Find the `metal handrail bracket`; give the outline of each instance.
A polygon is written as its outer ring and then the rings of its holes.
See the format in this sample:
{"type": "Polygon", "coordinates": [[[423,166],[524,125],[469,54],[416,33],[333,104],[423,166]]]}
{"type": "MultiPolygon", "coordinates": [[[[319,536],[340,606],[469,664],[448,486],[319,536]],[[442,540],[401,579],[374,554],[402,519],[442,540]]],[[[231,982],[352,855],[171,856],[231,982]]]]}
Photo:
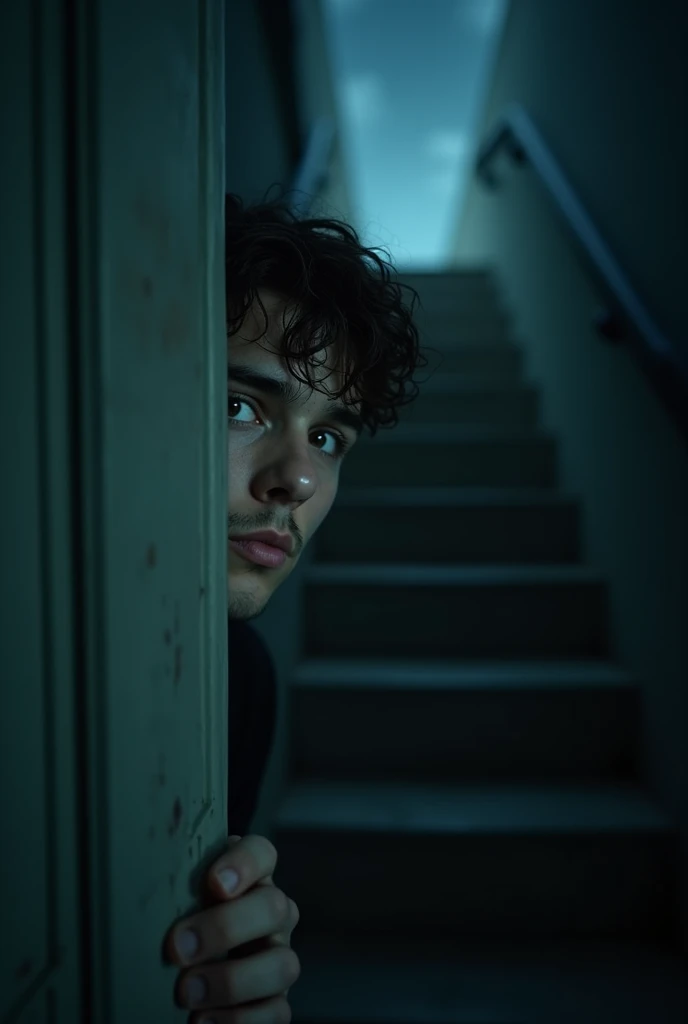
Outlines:
{"type": "Polygon", "coordinates": [[[600,318],[595,325],[600,333],[611,340],[628,340],[659,393],[688,440],[688,363],[684,352],[674,345],[662,331],[643,304],[589,215],[583,206],[531,117],[520,104],[511,104],[505,111],[479,150],[476,165],[477,176],[489,187],[496,188],[497,180],[493,170],[494,158],[503,147],[518,164],[528,163],[536,173],[558,213],[562,218],[594,271],[612,309],[612,317],[600,318]]]}

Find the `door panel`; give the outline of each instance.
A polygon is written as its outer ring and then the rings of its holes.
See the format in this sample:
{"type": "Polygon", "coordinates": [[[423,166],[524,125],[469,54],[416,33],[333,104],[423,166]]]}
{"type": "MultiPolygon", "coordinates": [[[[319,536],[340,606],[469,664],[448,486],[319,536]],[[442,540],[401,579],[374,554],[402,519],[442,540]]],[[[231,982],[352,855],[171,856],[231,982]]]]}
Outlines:
{"type": "Polygon", "coordinates": [[[2,623],[5,705],[2,795],[12,812],[3,844],[4,955],[3,1020],[116,1022],[186,1019],[172,1004],[175,969],[161,963],[161,938],[176,916],[194,909],[199,868],[225,843],[227,767],[226,480],[226,366],[224,288],[224,90],[222,0],[86,0],[58,5],[10,3],[3,14],[3,47],[15,55],[2,74],[45,91],[44,101],[4,112],[21,143],[1,174],[13,187],[1,200],[18,245],[11,253],[3,240],[3,268],[14,266],[2,296],[2,468],[13,498],[3,506],[2,623]],[[45,105],[57,107],[57,127],[47,124],[45,105]],[[41,47],[48,47],[54,64],[40,68],[41,47]],[[50,210],[46,219],[36,209],[37,195],[50,210]]]}
{"type": "Polygon", "coordinates": [[[0,170],[0,471],[3,489],[0,504],[0,652],[2,707],[0,718],[0,908],[0,1020],[25,1024],[67,1020],[79,1006],[80,986],[76,757],[75,736],[68,381],[67,278],[65,262],[63,21],[56,6],[11,1],[3,5],[0,17],[0,136],[4,142],[0,170]]]}
{"type": "Polygon", "coordinates": [[[83,5],[82,97],[85,134],[96,136],[80,160],[82,239],[79,291],[84,298],[80,326],[82,379],[80,393],[84,511],[82,611],[85,621],[91,814],[90,888],[94,933],[107,939],[93,946],[96,1001],[93,1021],[158,1018],[171,999],[172,975],[160,969],[160,941],[171,919],[193,907],[188,874],[211,845],[225,839],[227,684],[226,643],[226,363],[223,272],[224,132],[221,0],[107,0],[97,9],[83,5]]]}

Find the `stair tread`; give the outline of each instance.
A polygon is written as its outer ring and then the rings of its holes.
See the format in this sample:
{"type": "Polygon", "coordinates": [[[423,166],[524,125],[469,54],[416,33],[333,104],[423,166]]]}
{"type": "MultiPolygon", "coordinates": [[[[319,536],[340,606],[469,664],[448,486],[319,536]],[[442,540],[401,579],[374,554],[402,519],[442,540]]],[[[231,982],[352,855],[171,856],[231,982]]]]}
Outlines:
{"type": "Polygon", "coordinates": [[[468,375],[455,371],[443,371],[439,368],[425,381],[420,386],[419,397],[425,394],[450,393],[456,393],[464,395],[496,395],[502,397],[517,394],[525,394],[530,396],[539,389],[532,383],[524,379],[504,382],[497,377],[493,378],[488,375],[468,375]]]}
{"type": "Polygon", "coordinates": [[[277,814],[275,824],[278,829],[359,830],[376,833],[393,831],[461,835],[531,833],[548,834],[557,833],[651,831],[670,831],[674,826],[649,795],[636,786],[604,783],[576,784],[501,784],[490,782],[466,785],[396,781],[355,782],[302,780],[291,783],[277,814]]]}
{"type": "Polygon", "coordinates": [[[304,570],[305,581],[311,583],[372,583],[378,585],[413,585],[422,586],[435,585],[472,586],[547,584],[601,584],[606,581],[600,570],[584,565],[559,564],[549,565],[505,564],[471,565],[461,564],[451,565],[368,562],[355,563],[315,562],[304,570]]]}
{"type": "Polygon", "coordinates": [[[416,487],[370,486],[353,485],[339,491],[335,501],[336,505],[365,505],[406,506],[410,507],[444,505],[470,506],[557,505],[570,505],[578,503],[576,498],[561,491],[548,488],[526,487],[500,488],[449,486],[420,486],[416,487]]]}
{"type": "Polygon", "coordinates": [[[455,353],[472,355],[476,353],[483,355],[488,355],[492,358],[502,358],[507,352],[521,359],[523,354],[523,346],[508,339],[497,341],[473,341],[469,340],[459,340],[450,345],[442,345],[437,342],[433,342],[433,346],[428,353],[430,360],[429,365],[434,371],[441,370],[441,362],[436,368],[433,361],[437,355],[441,356],[455,353]]]}
{"type": "Polygon", "coordinates": [[[409,265],[398,271],[397,275],[399,282],[417,281],[424,283],[432,282],[443,283],[451,283],[458,280],[473,283],[479,279],[494,280],[496,273],[494,266],[490,263],[476,264],[461,266],[452,266],[445,269],[437,269],[420,266],[414,267],[409,265]]]}
{"type": "MultiPolygon", "coordinates": [[[[465,424],[442,424],[441,444],[479,443],[522,444],[527,443],[554,444],[554,437],[541,427],[530,428],[465,424]]],[[[362,433],[357,451],[376,443],[432,443],[435,447],[438,443],[438,424],[406,424],[401,422],[393,429],[380,429],[374,438],[362,433]]]]}
{"type": "Polygon", "coordinates": [[[354,688],[420,688],[424,691],[443,689],[545,689],[568,688],[629,688],[637,685],[629,672],[611,662],[603,660],[578,662],[547,660],[526,662],[512,661],[429,660],[421,663],[400,659],[341,658],[312,658],[301,661],[292,673],[292,685],[309,686],[320,688],[343,686],[354,688]]]}
{"type": "Polygon", "coordinates": [[[293,944],[304,970],[289,998],[297,1021],[321,1024],[421,1024],[560,1024],[609,1024],[651,1021],[655,1024],[678,1024],[686,1019],[688,992],[685,963],[678,952],[645,942],[546,939],[440,941],[431,935],[393,934],[383,936],[359,934],[354,943],[349,936],[304,930],[304,922],[295,933],[293,944]]]}
{"type": "Polygon", "coordinates": [[[442,354],[458,352],[459,354],[464,353],[475,353],[475,352],[500,356],[506,351],[522,354],[522,346],[510,340],[502,341],[483,341],[479,342],[460,339],[450,346],[436,344],[430,353],[433,357],[438,351],[442,354]]]}

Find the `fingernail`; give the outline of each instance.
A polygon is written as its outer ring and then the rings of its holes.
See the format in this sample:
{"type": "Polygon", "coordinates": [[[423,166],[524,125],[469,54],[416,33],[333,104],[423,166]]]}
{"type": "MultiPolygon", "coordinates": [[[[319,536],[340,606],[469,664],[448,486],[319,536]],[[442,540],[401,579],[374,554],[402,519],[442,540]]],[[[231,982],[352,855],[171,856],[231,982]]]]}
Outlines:
{"type": "Polygon", "coordinates": [[[218,872],[218,879],[223,889],[228,894],[230,894],[237,888],[239,881],[238,873],[232,869],[223,869],[218,872]]]}
{"type": "Polygon", "coordinates": [[[207,985],[205,979],[201,976],[194,976],[188,979],[185,989],[186,1001],[190,1006],[194,1006],[204,1001],[207,994],[207,985]]]}
{"type": "Polygon", "coordinates": [[[178,934],[175,939],[175,945],[178,953],[181,957],[186,958],[192,957],[197,951],[199,947],[199,940],[197,934],[191,930],[185,930],[178,934]]]}

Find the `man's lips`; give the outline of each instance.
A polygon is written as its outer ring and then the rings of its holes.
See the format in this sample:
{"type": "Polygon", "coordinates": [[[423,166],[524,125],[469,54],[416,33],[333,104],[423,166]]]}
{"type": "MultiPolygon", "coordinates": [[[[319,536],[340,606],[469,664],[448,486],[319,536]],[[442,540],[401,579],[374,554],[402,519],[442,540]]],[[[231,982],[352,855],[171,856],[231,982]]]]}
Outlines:
{"type": "Polygon", "coordinates": [[[292,555],[294,544],[293,538],[289,533],[281,534],[271,530],[265,530],[248,534],[230,535],[230,539],[241,543],[253,541],[257,541],[285,552],[289,555],[292,555]]]}
{"type": "Polygon", "coordinates": [[[278,568],[284,565],[287,555],[285,551],[264,541],[252,537],[248,539],[240,538],[230,538],[230,547],[243,558],[258,565],[271,568],[278,568]]]}

